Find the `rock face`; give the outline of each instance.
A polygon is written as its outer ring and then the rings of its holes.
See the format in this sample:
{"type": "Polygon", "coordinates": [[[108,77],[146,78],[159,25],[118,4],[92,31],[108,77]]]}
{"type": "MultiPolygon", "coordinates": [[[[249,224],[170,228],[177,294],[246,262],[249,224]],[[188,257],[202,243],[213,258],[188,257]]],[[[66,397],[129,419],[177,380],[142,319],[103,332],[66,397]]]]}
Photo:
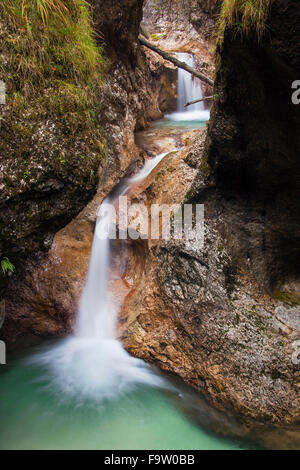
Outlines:
{"type": "MultiPolygon", "coordinates": [[[[24,262],[27,256],[40,250],[48,249],[57,230],[70,221],[87,203],[96,191],[98,169],[105,154],[105,139],[97,119],[90,116],[90,109],[93,105],[96,115],[99,110],[97,86],[101,79],[102,70],[100,63],[93,76],[78,77],[75,85],[71,69],[67,73],[62,64],[58,70],[59,59],[54,53],[51,62],[47,56],[48,50],[45,44],[55,39],[45,37],[45,43],[38,43],[38,36],[30,39],[25,27],[16,23],[22,19],[9,17],[6,4],[0,11],[0,32],[1,58],[0,75],[6,86],[5,104],[0,104],[0,259],[7,256],[15,264],[24,262]],[[37,47],[43,60],[39,63],[36,52],[37,47]]],[[[63,39],[55,37],[57,54],[65,52],[63,39]]],[[[0,271],[0,297],[5,282],[0,271]]],[[[85,25],[88,34],[90,26],[88,20],[85,25]]],[[[74,65],[75,73],[81,68],[74,65]]]]}
{"type": "MultiPolygon", "coordinates": [[[[159,28],[169,23],[169,29],[175,31],[174,24],[175,22],[177,28],[176,35],[180,34],[181,28],[177,26],[184,24],[194,26],[202,37],[207,40],[212,39],[212,37],[215,33],[215,29],[217,17],[222,2],[219,0],[190,0],[183,2],[180,0],[175,0],[171,2],[159,5],[154,0],[148,0],[145,2],[143,23],[152,29],[155,26],[159,28]]],[[[192,29],[188,27],[187,34],[191,34],[192,29]]]]}
{"type": "Polygon", "coordinates": [[[247,39],[236,36],[229,30],[225,31],[224,41],[219,50],[221,64],[216,75],[216,92],[220,98],[213,110],[207,145],[207,157],[216,177],[216,183],[223,198],[235,200],[250,216],[242,231],[238,230],[234,243],[241,251],[244,257],[248,258],[257,279],[270,289],[279,289],[281,284],[298,278],[300,255],[298,239],[300,233],[298,204],[299,198],[299,161],[300,141],[299,136],[300,108],[292,103],[292,83],[299,77],[300,69],[299,51],[295,51],[295,43],[299,37],[299,12],[294,1],[280,2],[273,5],[268,22],[272,32],[266,33],[260,41],[255,38],[255,33],[247,39]]]}
{"type": "MultiPolygon", "coordinates": [[[[155,58],[151,64],[151,56],[147,61],[138,44],[137,38],[142,14],[142,1],[129,1],[123,2],[92,2],[95,27],[107,57],[105,81],[92,79],[79,83],[80,94],[85,89],[88,97],[85,104],[79,104],[86,96],[77,96],[78,91],[70,78],[54,74],[48,83],[44,77],[34,80],[35,94],[27,95],[25,82],[23,89],[15,89],[19,83],[11,77],[18,77],[17,53],[11,45],[19,40],[17,32],[5,22],[5,17],[0,17],[3,66],[1,76],[7,84],[7,105],[0,105],[0,186],[1,190],[0,201],[0,261],[5,255],[19,267],[27,257],[50,248],[55,233],[69,222],[82,210],[95,194],[99,178],[101,187],[111,176],[119,178],[137,154],[134,142],[134,130],[145,126],[148,121],[162,117],[162,111],[173,108],[176,97],[176,71],[155,58]]],[[[1,296],[8,281],[0,273],[1,296]]],[[[103,73],[99,65],[99,76],[103,73]]]]}

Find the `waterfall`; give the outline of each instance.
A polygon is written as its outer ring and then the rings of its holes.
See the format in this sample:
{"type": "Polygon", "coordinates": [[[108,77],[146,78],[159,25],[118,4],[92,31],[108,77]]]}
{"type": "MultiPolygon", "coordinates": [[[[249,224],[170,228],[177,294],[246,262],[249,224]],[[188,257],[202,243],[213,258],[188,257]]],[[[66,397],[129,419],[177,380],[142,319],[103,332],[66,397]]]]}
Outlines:
{"type": "Polygon", "coordinates": [[[105,205],[110,203],[108,197],[100,207],[97,218],[95,234],[93,241],[87,279],[80,302],[78,314],[76,333],[79,337],[106,339],[114,338],[115,310],[108,299],[108,278],[110,258],[110,241],[108,237],[100,237],[96,234],[104,233],[111,221],[105,217],[104,213],[105,205]]]}
{"type": "MultiPolygon", "coordinates": [[[[183,107],[185,103],[199,99],[203,97],[202,88],[200,79],[196,77],[192,77],[190,73],[183,69],[178,68],[178,72],[177,105],[177,112],[183,112],[187,111],[187,109],[183,107]]],[[[194,68],[194,59],[192,54],[186,53],[176,53],[179,60],[194,68]]],[[[188,111],[204,111],[204,102],[200,102],[193,105],[189,106],[188,111]]]]}
{"type": "Polygon", "coordinates": [[[129,355],[116,337],[116,326],[118,310],[118,305],[114,303],[109,295],[109,276],[111,261],[111,242],[108,236],[102,236],[109,233],[109,227],[112,223],[107,209],[107,204],[114,204],[121,195],[125,195],[130,187],[146,178],[167,153],[163,153],[147,161],[137,175],[129,179],[125,179],[114,196],[106,198],[98,210],[96,225],[86,282],[79,305],[76,329],[74,335],[63,341],[57,346],[49,348],[35,356],[31,361],[46,366],[52,375],[54,387],[64,393],[59,395],[62,398],[70,396],[79,403],[87,399],[96,402],[100,402],[104,399],[111,399],[127,391],[137,384],[165,388],[171,387],[144,362],[129,355]]]}
{"type": "MultiPolygon", "coordinates": [[[[178,68],[177,102],[177,108],[176,112],[166,116],[169,119],[177,121],[192,121],[190,120],[204,121],[208,120],[210,115],[209,110],[205,110],[204,102],[200,102],[189,106],[185,108],[184,105],[188,102],[203,98],[203,95],[201,81],[199,78],[195,77],[185,70],[178,68]]],[[[193,55],[189,53],[180,53],[182,52],[176,54],[177,58],[181,61],[194,68],[195,68],[193,55]]]]}
{"type": "Polygon", "coordinates": [[[108,280],[109,282],[109,271],[111,259],[110,246],[111,242],[108,236],[110,225],[114,224],[110,217],[109,210],[106,209],[108,205],[113,205],[118,198],[125,195],[131,186],[144,180],[167,154],[167,151],[147,160],[144,165],[135,176],[123,181],[114,197],[107,197],[103,202],[98,211],[95,234],[93,241],[88,273],[86,284],[81,299],[78,314],[76,333],[79,337],[88,337],[102,339],[114,339],[118,306],[113,304],[108,295],[109,291],[108,280]]]}

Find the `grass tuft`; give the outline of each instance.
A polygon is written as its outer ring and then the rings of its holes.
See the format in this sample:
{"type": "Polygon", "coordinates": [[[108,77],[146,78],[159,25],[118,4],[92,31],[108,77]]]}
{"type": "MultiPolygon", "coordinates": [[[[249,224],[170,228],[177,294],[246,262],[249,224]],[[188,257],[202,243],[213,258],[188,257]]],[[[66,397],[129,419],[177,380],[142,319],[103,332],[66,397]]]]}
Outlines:
{"type": "Polygon", "coordinates": [[[267,26],[267,20],[271,6],[274,0],[223,0],[219,21],[219,41],[222,41],[224,33],[226,27],[234,28],[236,32],[248,37],[250,33],[254,31],[259,41],[260,40],[267,26]]]}
{"type": "Polygon", "coordinates": [[[83,0],[6,0],[2,7],[9,29],[13,36],[1,37],[5,47],[12,52],[11,57],[13,61],[17,61],[17,70],[27,82],[47,78],[55,77],[71,79],[76,82],[91,80],[100,78],[105,68],[105,60],[103,56],[101,47],[96,42],[95,34],[91,26],[91,10],[87,3],[83,0]]]}
{"type": "Polygon", "coordinates": [[[299,295],[296,293],[285,291],[277,291],[273,294],[273,298],[277,301],[278,301],[282,302],[291,306],[295,306],[299,305],[299,295]]]}
{"type": "MultiPolygon", "coordinates": [[[[0,106],[0,183],[2,200],[12,200],[20,194],[27,194],[20,198],[24,206],[29,208],[31,212],[18,213],[14,229],[8,226],[2,217],[4,210],[0,216],[1,242],[0,251],[12,257],[10,238],[13,229],[17,239],[24,239],[24,254],[36,249],[38,243],[37,236],[28,237],[35,226],[39,230],[49,224],[49,220],[67,219],[66,210],[74,215],[81,204],[78,195],[82,190],[82,201],[87,201],[97,186],[99,165],[105,165],[106,141],[100,119],[101,113],[101,90],[108,65],[101,44],[101,38],[96,37],[92,22],[91,7],[83,0],[7,0],[0,2],[0,79],[6,83],[6,106],[0,106]],[[54,191],[61,191],[61,206],[45,207],[45,194],[51,200],[54,191]],[[58,182],[57,187],[62,189],[53,189],[53,181],[58,182]],[[73,205],[70,194],[75,194],[73,205]],[[27,204],[27,198],[35,202],[27,204]]],[[[44,250],[44,241],[41,236],[40,247],[44,250]]]]}

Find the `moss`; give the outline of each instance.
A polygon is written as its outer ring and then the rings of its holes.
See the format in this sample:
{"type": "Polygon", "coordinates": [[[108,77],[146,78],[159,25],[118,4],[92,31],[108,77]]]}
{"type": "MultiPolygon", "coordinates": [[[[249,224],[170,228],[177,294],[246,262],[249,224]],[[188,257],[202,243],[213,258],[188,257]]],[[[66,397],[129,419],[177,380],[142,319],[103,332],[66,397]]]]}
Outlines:
{"type": "Polygon", "coordinates": [[[218,43],[222,42],[225,29],[230,28],[234,29],[236,33],[247,36],[254,31],[258,39],[260,39],[267,27],[267,20],[271,6],[274,0],[224,0],[222,6],[219,21],[218,43]]]}
{"type": "Polygon", "coordinates": [[[157,34],[155,33],[150,36],[151,40],[155,41],[159,41],[160,39],[164,39],[166,37],[166,33],[159,33],[157,34]]]}
{"type": "Polygon", "coordinates": [[[208,164],[207,159],[203,154],[203,158],[202,156],[200,167],[203,172],[206,172],[208,169],[208,164]]]}
{"type": "Polygon", "coordinates": [[[186,193],[185,197],[185,201],[189,201],[193,196],[194,195],[194,191],[192,187],[191,189],[189,189],[186,193]]]}
{"type": "Polygon", "coordinates": [[[299,299],[297,295],[290,292],[284,291],[278,291],[273,294],[273,296],[274,300],[282,302],[291,306],[294,306],[299,305],[299,299]]]}
{"type": "Polygon", "coordinates": [[[0,78],[6,82],[7,94],[7,103],[0,132],[0,154],[11,162],[4,165],[2,177],[8,195],[12,196],[18,192],[21,181],[25,182],[24,190],[33,183],[34,167],[38,166],[34,158],[34,150],[38,149],[40,156],[48,159],[47,166],[53,168],[54,173],[59,174],[62,167],[66,167],[60,176],[69,179],[78,172],[85,181],[91,181],[91,169],[96,170],[106,151],[106,146],[101,127],[97,120],[99,105],[99,91],[106,68],[106,60],[93,32],[90,9],[87,3],[82,0],[56,0],[7,0],[0,10],[0,46],[3,59],[0,65],[0,78]],[[55,154],[60,147],[60,155],[56,159],[55,154]],[[79,151],[86,159],[80,159],[79,151]]]}
{"type": "Polygon", "coordinates": [[[154,35],[153,33],[150,37],[153,41],[157,41],[161,38],[160,37],[159,35],[154,33],[154,35]]]}

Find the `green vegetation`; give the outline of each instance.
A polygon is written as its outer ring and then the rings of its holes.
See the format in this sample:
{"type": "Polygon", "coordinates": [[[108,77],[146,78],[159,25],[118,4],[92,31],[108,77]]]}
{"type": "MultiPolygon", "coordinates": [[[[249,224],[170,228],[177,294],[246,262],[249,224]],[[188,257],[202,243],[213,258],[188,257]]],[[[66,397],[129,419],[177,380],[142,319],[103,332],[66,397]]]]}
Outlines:
{"type": "Polygon", "coordinates": [[[155,41],[159,41],[159,40],[164,38],[166,37],[166,33],[155,33],[150,36],[151,40],[155,41]]]}
{"type": "Polygon", "coordinates": [[[5,81],[7,93],[7,104],[0,134],[0,153],[7,163],[3,171],[3,178],[5,189],[11,195],[18,191],[21,183],[25,188],[34,185],[38,191],[36,176],[37,159],[43,160],[43,168],[56,174],[61,178],[89,188],[95,187],[97,179],[97,169],[106,151],[106,144],[98,118],[100,110],[99,90],[102,86],[107,64],[100,41],[93,29],[90,6],[83,0],[7,0],[0,5],[0,46],[2,59],[0,65],[0,79],[5,81]],[[83,152],[87,156],[84,161],[80,157],[83,152]]]}
{"type": "Polygon", "coordinates": [[[0,216],[2,242],[0,260],[5,255],[11,256],[12,233],[22,245],[22,254],[44,248],[44,231],[46,226],[52,222],[58,226],[68,222],[92,196],[97,186],[99,166],[106,156],[106,143],[100,122],[101,110],[100,94],[107,68],[107,60],[104,56],[101,40],[94,31],[90,6],[83,0],[6,0],[0,3],[0,79],[6,83],[6,105],[1,107],[0,154],[2,190],[7,200],[23,193],[27,195],[16,204],[15,212],[10,213],[8,222],[4,210],[0,216]],[[44,200],[39,194],[54,195],[52,203],[44,209],[44,200]]]}
{"type": "Polygon", "coordinates": [[[224,0],[222,5],[219,22],[219,40],[222,40],[225,28],[228,27],[234,28],[236,32],[247,36],[254,30],[259,40],[260,39],[267,26],[266,22],[269,14],[270,8],[274,0],[224,0]]]}
{"type": "MultiPolygon", "coordinates": [[[[69,154],[73,157],[75,153],[72,149],[75,134],[84,136],[89,147],[88,156],[93,160],[100,158],[105,149],[105,143],[96,117],[99,106],[99,88],[102,84],[107,62],[103,55],[103,51],[92,26],[90,6],[83,0],[6,0],[0,7],[0,45],[2,57],[0,68],[0,78],[6,82],[7,90],[7,110],[4,123],[5,139],[1,138],[0,151],[13,157],[25,159],[29,158],[33,135],[38,127],[47,122],[57,122],[61,133],[60,143],[69,150],[69,154]],[[13,151],[7,147],[13,142],[13,151]]],[[[25,172],[20,165],[20,179],[25,172]]],[[[96,162],[90,162],[94,168],[96,162]]]]}
{"type": "Polygon", "coordinates": [[[5,257],[1,259],[1,266],[2,272],[4,275],[8,272],[14,272],[15,268],[14,266],[7,257],[5,257]]]}
{"type": "MultiPolygon", "coordinates": [[[[5,47],[12,51],[11,61],[17,62],[18,82],[19,87],[26,83],[28,92],[36,79],[45,82],[50,79],[71,80],[74,84],[85,83],[89,80],[99,80],[102,71],[101,67],[105,62],[102,55],[102,51],[96,43],[94,33],[91,27],[91,14],[87,3],[83,0],[6,0],[2,7],[12,36],[5,38],[1,37],[5,47]]],[[[31,91],[35,92],[33,86],[31,91]]]]}
{"type": "Polygon", "coordinates": [[[292,292],[282,291],[278,291],[274,293],[273,298],[278,301],[280,301],[286,304],[291,306],[295,306],[299,305],[299,299],[296,294],[290,293],[292,292]]]}

